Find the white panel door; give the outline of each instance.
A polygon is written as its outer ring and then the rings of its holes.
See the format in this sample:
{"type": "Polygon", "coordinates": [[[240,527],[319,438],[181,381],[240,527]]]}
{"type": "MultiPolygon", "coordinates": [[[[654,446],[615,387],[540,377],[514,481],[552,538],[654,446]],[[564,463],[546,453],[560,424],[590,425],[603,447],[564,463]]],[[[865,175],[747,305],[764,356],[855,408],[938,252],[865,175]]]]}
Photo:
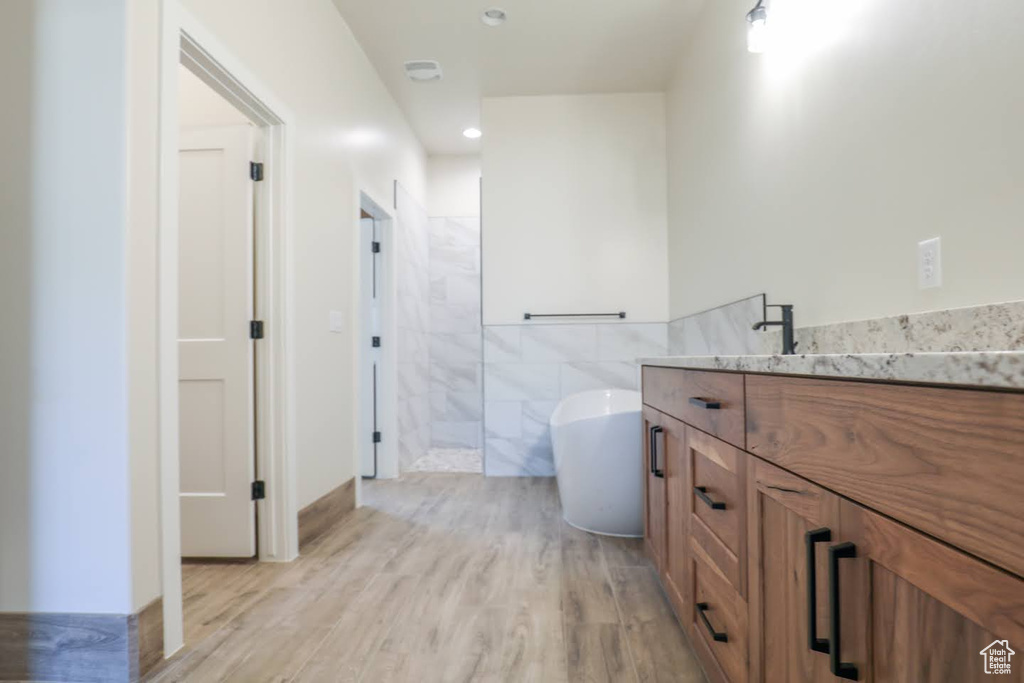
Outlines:
{"type": "Polygon", "coordinates": [[[186,557],[252,557],[256,553],[255,504],[251,499],[251,485],[255,477],[253,343],[248,332],[253,309],[253,188],[249,173],[253,134],[250,125],[184,130],[180,140],[179,312],[180,470],[182,555],[186,557]]]}

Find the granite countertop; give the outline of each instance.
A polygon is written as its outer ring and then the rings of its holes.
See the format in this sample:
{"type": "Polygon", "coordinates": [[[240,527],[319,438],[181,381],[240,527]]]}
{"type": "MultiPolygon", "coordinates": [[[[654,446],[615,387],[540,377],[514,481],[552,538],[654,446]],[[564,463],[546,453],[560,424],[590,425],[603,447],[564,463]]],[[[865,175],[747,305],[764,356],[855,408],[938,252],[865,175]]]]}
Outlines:
{"type": "Polygon", "coordinates": [[[762,373],[864,379],[999,388],[1024,389],[1024,351],[999,352],[900,353],[890,354],[842,354],[703,356],[671,356],[639,359],[640,365],[762,373]]]}

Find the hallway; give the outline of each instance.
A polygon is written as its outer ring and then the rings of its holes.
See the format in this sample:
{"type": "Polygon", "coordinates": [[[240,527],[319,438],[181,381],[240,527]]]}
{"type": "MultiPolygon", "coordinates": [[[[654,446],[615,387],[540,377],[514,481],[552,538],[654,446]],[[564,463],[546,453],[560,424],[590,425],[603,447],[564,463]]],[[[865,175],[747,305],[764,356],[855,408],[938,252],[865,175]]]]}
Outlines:
{"type": "Polygon", "coordinates": [[[186,649],[151,673],[147,681],[539,681],[703,681],[698,667],[642,552],[640,542],[592,536],[562,523],[554,478],[484,478],[477,475],[411,474],[398,481],[364,481],[364,505],[309,547],[293,564],[185,564],[184,571],[186,649]]]}

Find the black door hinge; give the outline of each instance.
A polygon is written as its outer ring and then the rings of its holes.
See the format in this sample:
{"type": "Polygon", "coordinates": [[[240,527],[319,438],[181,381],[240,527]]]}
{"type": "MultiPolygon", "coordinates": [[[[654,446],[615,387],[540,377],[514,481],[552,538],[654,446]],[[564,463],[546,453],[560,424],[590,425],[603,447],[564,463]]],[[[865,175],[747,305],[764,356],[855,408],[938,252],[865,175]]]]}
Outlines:
{"type": "Polygon", "coordinates": [[[377,336],[373,336],[375,337],[372,337],[372,347],[375,348],[380,348],[381,346],[381,337],[377,336]]]}
{"type": "Polygon", "coordinates": [[[261,480],[257,480],[252,483],[251,494],[251,500],[261,500],[266,499],[265,482],[261,480]]]}
{"type": "Polygon", "coordinates": [[[373,241],[375,242],[372,242],[372,253],[380,253],[381,251],[381,243],[377,241],[373,241]]]}
{"type": "Polygon", "coordinates": [[[264,338],[264,321],[254,320],[250,322],[250,338],[255,340],[264,338]]]}
{"type": "Polygon", "coordinates": [[[251,180],[259,182],[264,180],[264,164],[260,162],[250,162],[250,176],[251,180]]]}
{"type": "Polygon", "coordinates": [[[376,430],[373,434],[373,443],[381,443],[382,437],[381,432],[377,431],[376,430]]]}

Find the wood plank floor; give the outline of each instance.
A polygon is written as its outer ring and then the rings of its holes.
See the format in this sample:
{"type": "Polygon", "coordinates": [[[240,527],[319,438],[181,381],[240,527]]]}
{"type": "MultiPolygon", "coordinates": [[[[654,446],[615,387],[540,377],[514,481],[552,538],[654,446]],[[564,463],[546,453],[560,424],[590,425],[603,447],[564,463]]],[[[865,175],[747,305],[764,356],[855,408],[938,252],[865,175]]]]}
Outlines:
{"type": "Polygon", "coordinates": [[[291,564],[187,564],[183,567],[187,648],[149,675],[147,681],[331,682],[528,681],[656,681],[699,682],[705,680],[637,541],[599,537],[575,530],[562,521],[554,479],[485,478],[478,475],[408,474],[400,480],[364,482],[364,506],[309,546],[302,558],[291,564]]]}

